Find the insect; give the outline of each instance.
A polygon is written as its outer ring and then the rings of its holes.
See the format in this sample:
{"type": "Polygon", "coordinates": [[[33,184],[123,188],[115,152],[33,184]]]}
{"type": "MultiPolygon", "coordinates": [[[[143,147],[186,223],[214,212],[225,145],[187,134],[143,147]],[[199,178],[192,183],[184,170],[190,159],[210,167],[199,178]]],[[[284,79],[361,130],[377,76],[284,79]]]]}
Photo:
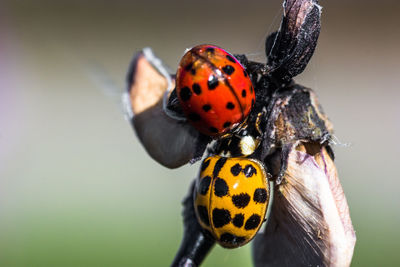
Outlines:
{"type": "Polygon", "coordinates": [[[174,168],[199,160],[206,154],[206,158],[202,163],[198,178],[193,182],[183,203],[184,234],[172,266],[199,266],[217,241],[223,247],[233,248],[246,244],[254,237],[252,251],[255,266],[346,266],[350,264],[355,242],[355,237],[346,201],[337,176],[331,144],[333,128],[321,107],[313,90],[295,83],[293,78],[304,70],[314,52],[319,34],[321,9],[316,0],[285,0],[281,28],[267,37],[265,49],[267,61],[262,63],[250,61],[243,55],[232,56],[221,48],[208,45],[197,46],[184,55],[176,76],[169,74],[158,58],[144,50],[134,58],[128,77],[128,91],[131,107],[135,114],[130,120],[146,150],[159,163],[170,168],[174,168]],[[230,74],[222,71],[227,61],[233,63],[226,56],[231,56],[243,70],[239,80],[248,79],[246,97],[242,99],[246,105],[245,112],[237,108],[239,102],[232,102],[235,95],[240,96],[241,89],[229,90],[226,81],[236,86],[235,74],[240,73],[237,68],[230,74]],[[211,110],[204,111],[203,106],[211,103],[224,111],[213,118],[211,110]],[[263,234],[256,235],[264,218],[268,218],[268,225],[263,234]],[[236,104],[229,116],[224,114],[226,110],[226,100],[236,104]],[[217,73],[218,88],[208,90],[209,81],[215,81],[214,77],[217,73]],[[236,120],[229,120],[229,127],[224,127],[225,122],[233,116],[236,120]],[[248,98],[251,85],[255,96],[248,98]],[[206,50],[211,47],[215,53],[206,50]]]}
{"type": "Polygon", "coordinates": [[[198,45],[189,50],[182,58],[179,65],[176,76],[176,89],[180,104],[182,109],[189,121],[197,130],[206,135],[213,136],[220,136],[240,127],[246,119],[255,101],[255,93],[250,79],[246,71],[237,59],[223,49],[212,45],[198,45]]]}
{"type": "Polygon", "coordinates": [[[212,156],[205,159],[202,164],[200,173],[195,185],[194,196],[194,208],[198,221],[204,230],[210,234],[221,246],[228,248],[234,248],[245,245],[255,236],[264,221],[267,210],[270,205],[271,191],[264,165],[257,160],[244,158],[231,158],[216,156],[212,156]]]}

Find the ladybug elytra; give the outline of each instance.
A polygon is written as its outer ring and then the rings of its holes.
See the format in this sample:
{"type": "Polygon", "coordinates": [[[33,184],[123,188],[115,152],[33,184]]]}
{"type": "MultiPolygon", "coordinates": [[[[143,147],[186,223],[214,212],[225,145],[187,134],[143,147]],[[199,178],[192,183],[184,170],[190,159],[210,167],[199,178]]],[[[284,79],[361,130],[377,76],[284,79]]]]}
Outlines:
{"type": "Polygon", "coordinates": [[[220,245],[226,248],[235,248],[246,244],[256,235],[264,220],[270,201],[271,190],[264,167],[258,160],[243,158],[233,158],[221,157],[216,155],[207,158],[203,161],[194,192],[194,207],[198,222],[205,231],[209,232],[220,245]]]}
{"type": "Polygon", "coordinates": [[[199,131],[204,134],[211,136],[220,136],[232,131],[244,122],[249,114],[255,101],[255,94],[252,83],[246,71],[236,58],[221,48],[211,45],[198,45],[187,51],[181,60],[177,71],[176,80],[177,85],[176,89],[179,101],[186,116],[191,124],[199,131]]]}

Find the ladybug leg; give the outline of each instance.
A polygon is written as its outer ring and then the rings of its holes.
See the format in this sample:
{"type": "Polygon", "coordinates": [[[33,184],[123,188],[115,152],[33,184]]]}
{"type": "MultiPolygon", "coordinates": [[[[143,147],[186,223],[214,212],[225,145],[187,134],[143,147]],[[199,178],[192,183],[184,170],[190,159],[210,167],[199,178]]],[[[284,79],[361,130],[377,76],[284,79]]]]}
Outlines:
{"type": "Polygon", "coordinates": [[[291,144],[287,144],[283,145],[281,153],[281,163],[279,173],[277,177],[276,182],[277,185],[281,184],[288,166],[289,155],[294,145],[290,143],[291,144]]]}
{"type": "Polygon", "coordinates": [[[171,266],[172,267],[195,267],[201,264],[205,257],[215,244],[215,240],[210,237],[206,236],[203,232],[201,227],[196,218],[194,209],[193,192],[195,188],[195,182],[193,182],[190,188],[188,195],[184,198],[183,203],[183,211],[184,233],[180,248],[179,249],[171,266]]]}

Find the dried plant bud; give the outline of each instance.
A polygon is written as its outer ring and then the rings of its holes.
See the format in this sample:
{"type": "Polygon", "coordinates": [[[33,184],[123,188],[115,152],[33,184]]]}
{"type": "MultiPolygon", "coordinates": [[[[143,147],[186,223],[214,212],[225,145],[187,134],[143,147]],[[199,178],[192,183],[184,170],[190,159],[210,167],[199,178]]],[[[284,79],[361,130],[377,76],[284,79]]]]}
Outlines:
{"type": "Polygon", "coordinates": [[[276,190],[272,214],[264,233],[257,236],[253,242],[253,257],[255,266],[350,266],[356,239],[350,217],[346,199],[338,178],[335,166],[326,148],[318,143],[303,143],[290,151],[287,169],[283,182],[276,190]]]}
{"type": "Polygon", "coordinates": [[[127,105],[128,113],[133,114],[130,118],[133,127],[140,141],[150,156],[155,160],[166,167],[171,168],[176,168],[188,163],[195,156],[198,149],[197,141],[199,137],[198,132],[189,125],[173,119],[166,114],[163,108],[163,97],[169,86],[173,88],[175,82],[159,59],[154,56],[149,48],[137,54],[133,59],[130,70],[128,74],[128,80],[127,105]]]}
{"type": "Polygon", "coordinates": [[[271,75],[280,80],[288,81],[293,77],[301,73],[305,68],[314,53],[320,31],[320,24],[321,8],[318,4],[318,0],[286,0],[284,4],[284,14],[280,28],[278,32],[271,35],[266,42],[266,51],[268,59],[268,68],[270,69],[271,75]]]}

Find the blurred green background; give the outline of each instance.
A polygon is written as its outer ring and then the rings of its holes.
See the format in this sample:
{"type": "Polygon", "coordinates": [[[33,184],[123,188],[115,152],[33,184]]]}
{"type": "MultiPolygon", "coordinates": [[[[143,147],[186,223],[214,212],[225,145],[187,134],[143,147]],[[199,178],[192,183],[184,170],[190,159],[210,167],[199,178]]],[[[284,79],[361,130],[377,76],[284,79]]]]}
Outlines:
{"type": "MultiPolygon", "coordinates": [[[[214,43],[234,53],[244,53],[254,60],[263,60],[264,38],[279,26],[282,9],[281,1],[155,1],[115,1],[39,0],[35,1],[1,0],[0,5],[0,266],[169,266],[178,248],[182,233],[181,207],[180,203],[197,171],[198,165],[169,170],[159,165],[146,154],[121,112],[118,95],[125,86],[125,74],[132,55],[143,47],[149,46],[175,70],[184,49],[200,43],[214,43]]],[[[400,4],[396,1],[337,1],[320,1],[323,7],[322,30],[317,50],[307,69],[296,80],[316,91],[326,112],[335,125],[336,134],[340,141],[352,145],[335,147],[340,178],[348,199],[357,240],[352,266],[399,266],[400,232],[400,176],[398,172],[400,124],[400,52],[400,4]]],[[[234,250],[214,249],[204,262],[204,266],[251,266],[250,245],[234,250]]]]}

